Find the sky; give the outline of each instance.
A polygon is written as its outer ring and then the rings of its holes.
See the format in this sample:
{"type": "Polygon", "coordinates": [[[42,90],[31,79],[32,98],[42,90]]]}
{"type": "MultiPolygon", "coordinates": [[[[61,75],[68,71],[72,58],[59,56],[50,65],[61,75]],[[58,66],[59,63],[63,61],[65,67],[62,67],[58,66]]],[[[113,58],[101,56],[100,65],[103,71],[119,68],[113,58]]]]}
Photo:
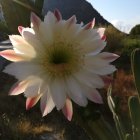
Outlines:
{"type": "Polygon", "coordinates": [[[133,27],[137,24],[140,24],[140,0],[86,0],[91,3],[94,8],[107,20],[110,22],[116,27],[122,31],[128,33],[131,29],[133,27]]]}

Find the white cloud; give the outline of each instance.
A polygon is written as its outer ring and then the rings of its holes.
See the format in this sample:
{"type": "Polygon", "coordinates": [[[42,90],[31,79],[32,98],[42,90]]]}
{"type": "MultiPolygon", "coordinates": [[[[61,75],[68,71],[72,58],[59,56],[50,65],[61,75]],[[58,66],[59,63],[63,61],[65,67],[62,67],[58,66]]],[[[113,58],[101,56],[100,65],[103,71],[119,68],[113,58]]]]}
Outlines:
{"type": "Polygon", "coordinates": [[[128,20],[119,20],[117,19],[110,21],[115,27],[124,32],[129,33],[130,31],[135,25],[140,24],[140,17],[135,17],[135,18],[128,20]]]}

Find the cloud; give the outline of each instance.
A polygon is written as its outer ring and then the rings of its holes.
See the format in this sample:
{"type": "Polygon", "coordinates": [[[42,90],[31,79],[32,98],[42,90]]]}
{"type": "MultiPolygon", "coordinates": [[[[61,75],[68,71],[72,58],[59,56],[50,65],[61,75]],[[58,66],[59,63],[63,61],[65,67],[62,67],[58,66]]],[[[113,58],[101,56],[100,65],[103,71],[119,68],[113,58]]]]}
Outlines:
{"type": "Polygon", "coordinates": [[[121,20],[115,19],[111,21],[110,22],[118,29],[122,31],[122,32],[129,33],[134,26],[138,24],[140,24],[140,17],[135,17],[135,18],[127,20],[121,20]]]}

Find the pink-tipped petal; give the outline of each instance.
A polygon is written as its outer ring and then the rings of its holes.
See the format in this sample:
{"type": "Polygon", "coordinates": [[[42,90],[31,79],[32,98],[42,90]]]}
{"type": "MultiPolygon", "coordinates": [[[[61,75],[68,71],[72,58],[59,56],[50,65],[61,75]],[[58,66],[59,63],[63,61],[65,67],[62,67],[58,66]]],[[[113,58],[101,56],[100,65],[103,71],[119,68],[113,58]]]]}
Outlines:
{"type": "Polygon", "coordinates": [[[67,21],[68,27],[69,27],[77,22],[76,17],[74,14],[73,16],[68,19],[67,21]]]}
{"type": "Polygon", "coordinates": [[[43,112],[42,113],[43,118],[45,116],[52,111],[55,106],[54,102],[53,101],[49,101],[49,103],[47,103],[45,107],[43,112]]]}
{"type": "Polygon", "coordinates": [[[104,34],[101,39],[104,41],[106,40],[106,36],[104,34]]]}
{"type": "Polygon", "coordinates": [[[22,32],[24,28],[25,27],[19,26],[18,25],[18,30],[21,35],[22,33],[22,32]]]}
{"type": "Polygon", "coordinates": [[[71,121],[73,113],[73,109],[71,100],[67,98],[66,101],[65,105],[62,110],[63,113],[68,120],[71,121]]]}
{"type": "Polygon", "coordinates": [[[18,95],[24,92],[27,87],[28,83],[27,81],[21,81],[23,82],[18,82],[14,84],[9,93],[9,95],[18,95]]]}
{"type": "Polygon", "coordinates": [[[100,54],[102,59],[109,61],[107,62],[112,62],[116,60],[116,59],[120,57],[119,55],[112,53],[104,52],[100,54]]]}
{"type": "Polygon", "coordinates": [[[30,98],[29,96],[26,100],[26,110],[28,110],[34,106],[39,100],[41,96],[41,93],[40,95],[33,97],[30,98]]]}
{"type": "Polygon", "coordinates": [[[0,52],[0,56],[1,56],[10,61],[16,62],[25,60],[25,56],[24,58],[23,56],[16,53],[15,52],[14,50],[5,50],[0,52]]]}
{"type": "Polygon", "coordinates": [[[97,31],[101,39],[104,35],[105,29],[105,28],[98,28],[98,30],[97,31]]]}
{"type": "Polygon", "coordinates": [[[34,13],[32,11],[31,16],[31,26],[36,29],[38,29],[40,25],[41,21],[39,17],[34,13]]]}
{"type": "Polygon", "coordinates": [[[86,25],[84,27],[85,30],[92,29],[93,29],[93,28],[95,24],[95,17],[93,20],[86,25]]]}
{"type": "Polygon", "coordinates": [[[103,102],[102,98],[100,94],[96,89],[92,89],[92,91],[85,93],[87,94],[87,98],[92,101],[99,104],[103,104],[103,102]]]}
{"type": "Polygon", "coordinates": [[[113,78],[110,76],[103,76],[101,77],[104,82],[106,87],[107,87],[113,82],[113,78]]]}
{"type": "Polygon", "coordinates": [[[57,21],[60,21],[62,18],[62,16],[59,10],[57,9],[55,9],[54,12],[55,18],[56,16],[57,21]]]}
{"type": "Polygon", "coordinates": [[[42,116],[44,117],[45,116],[52,111],[55,106],[55,105],[52,99],[50,94],[48,93],[44,93],[42,97],[41,98],[40,106],[41,108],[42,116]]]}

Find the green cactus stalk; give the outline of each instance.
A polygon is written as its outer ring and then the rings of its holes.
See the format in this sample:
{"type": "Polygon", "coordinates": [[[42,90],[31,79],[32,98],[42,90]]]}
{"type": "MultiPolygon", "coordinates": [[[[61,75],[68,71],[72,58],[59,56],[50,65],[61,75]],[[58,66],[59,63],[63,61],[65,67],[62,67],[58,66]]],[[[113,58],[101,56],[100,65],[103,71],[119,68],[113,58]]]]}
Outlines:
{"type": "Polygon", "coordinates": [[[128,102],[130,115],[131,120],[132,124],[133,139],[134,140],[139,140],[140,138],[140,104],[138,98],[134,96],[133,96],[131,97],[130,97],[128,102]]]}
{"type": "Polygon", "coordinates": [[[125,135],[125,140],[133,140],[132,135],[128,134],[125,135]]]}
{"type": "Polygon", "coordinates": [[[115,104],[113,100],[111,95],[112,91],[112,88],[111,85],[108,89],[107,97],[108,105],[113,115],[113,118],[115,122],[116,127],[119,137],[120,140],[124,140],[125,138],[125,133],[123,129],[122,125],[116,112],[115,104]]]}
{"type": "Polygon", "coordinates": [[[138,93],[139,101],[140,99],[140,49],[136,49],[132,52],[131,57],[131,62],[132,72],[134,77],[136,89],[137,89],[138,93]]]}

